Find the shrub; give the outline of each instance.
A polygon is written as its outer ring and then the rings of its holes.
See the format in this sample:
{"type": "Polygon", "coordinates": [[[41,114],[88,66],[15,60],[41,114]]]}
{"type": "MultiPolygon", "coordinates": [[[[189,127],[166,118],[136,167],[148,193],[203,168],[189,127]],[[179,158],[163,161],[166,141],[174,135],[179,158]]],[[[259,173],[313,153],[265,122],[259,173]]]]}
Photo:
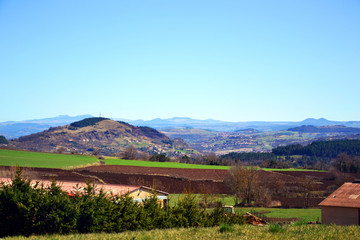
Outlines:
{"type": "Polygon", "coordinates": [[[234,230],[232,226],[227,224],[221,224],[219,230],[220,233],[233,232],[234,230]]]}
{"type": "Polygon", "coordinates": [[[282,228],[282,226],[278,224],[270,224],[269,227],[269,232],[273,233],[284,232],[284,228],[282,228]]]}

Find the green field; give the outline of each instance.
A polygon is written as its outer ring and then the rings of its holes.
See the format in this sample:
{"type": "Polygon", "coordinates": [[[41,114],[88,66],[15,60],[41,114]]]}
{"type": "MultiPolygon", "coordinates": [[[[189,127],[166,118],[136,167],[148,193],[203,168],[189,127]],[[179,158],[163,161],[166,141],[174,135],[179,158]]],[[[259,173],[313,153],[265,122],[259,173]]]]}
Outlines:
{"type": "Polygon", "coordinates": [[[90,240],[101,239],[105,240],[116,239],[162,240],[173,239],[171,240],[195,239],[233,239],[260,240],[269,239],[273,240],[296,239],[312,240],[339,239],[356,240],[360,239],[360,228],[356,226],[316,225],[286,225],[282,226],[274,225],[259,226],[245,225],[236,225],[226,228],[222,227],[202,228],[181,228],[145,231],[140,231],[117,233],[81,234],[67,235],[29,236],[31,237],[8,237],[3,239],[17,239],[21,240],[44,239],[73,240],[73,239],[86,240],[90,240]],[[225,229],[225,231],[221,231],[221,229],[225,229]]]}
{"type": "MultiPolygon", "coordinates": [[[[106,157],[105,161],[106,165],[121,165],[132,166],[153,167],[178,168],[199,169],[214,169],[227,170],[231,168],[231,166],[206,165],[195,164],[191,164],[172,162],[156,162],[137,160],[128,160],[120,159],[112,157],[106,157]]],[[[291,168],[289,169],[284,169],[264,168],[258,168],[267,171],[318,171],[320,170],[298,169],[291,168]]]]}
{"type": "Polygon", "coordinates": [[[0,149],[0,165],[5,166],[15,166],[28,167],[51,168],[64,168],[80,166],[85,166],[91,164],[97,163],[98,159],[94,156],[78,155],[59,154],[51,153],[46,153],[23,151],[10,150],[4,149],[0,149]]]}
{"type": "MultiPolygon", "coordinates": [[[[321,211],[319,208],[299,209],[298,208],[294,209],[270,208],[250,207],[246,207],[242,208],[235,208],[235,212],[240,214],[244,214],[247,212],[264,212],[263,216],[267,217],[276,218],[297,218],[302,221],[309,222],[314,222],[321,219],[321,211]]],[[[208,202],[213,201],[220,201],[223,205],[232,206],[235,204],[235,197],[230,195],[207,194],[208,202]]],[[[185,196],[185,194],[169,194],[169,202],[170,206],[175,206],[179,199],[185,196]]],[[[202,201],[204,197],[204,194],[192,194],[196,199],[198,201],[202,201]]]]}
{"type": "MultiPolygon", "coordinates": [[[[202,201],[204,197],[204,195],[207,195],[208,201],[219,201],[224,205],[229,206],[233,206],[235,203],[235,197],[231,195],[221,194],[192,194],[196,199],[198,201],[202,201]]],[[[169,202],[170,206],[175,206],[179,199],[183,198],[186,194],[170,194],[169,197],[169,202]]]]}
{"type": "Polygon", "coordinates": [[[106,158],[105,161],[106,165],[120,165],[133,166],[152,167],[156,167],[175,168],[179,168],[200,169],[222,169],[227,170],[231,168],[228,166],[223,166],[207,165],[191,164],[172,162],[153,162],[149,161],[133,160],[127,160],[112,158],[106,158]]]}
{"type": "Polygon", "coordinates": [[[310,222],[314,222],[318,220],[321,221],[321,209],[293,209],[271,208],[237,208],[236,207],[235,212],[240,213],[253,212],[251,211],[260,212],[269,212],[262,214],[266,217],[277,218],[297,218],[301,220],[301,221],[310,222]]]}

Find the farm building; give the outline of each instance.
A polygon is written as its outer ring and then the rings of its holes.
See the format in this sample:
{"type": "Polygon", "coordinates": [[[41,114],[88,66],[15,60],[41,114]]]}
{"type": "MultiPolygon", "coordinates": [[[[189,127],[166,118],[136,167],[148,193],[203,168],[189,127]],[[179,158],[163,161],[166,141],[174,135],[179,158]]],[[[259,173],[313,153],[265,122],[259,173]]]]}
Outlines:
{"type": "Polygon", "coordinates": [[[325,224],[351,225],[360,225],[360,182],[354,182],[352,183],[345,183],[339,188],[319,204],[321,208],[322,212],[322,223],[325,224]]]}
{"type": "MultiPolygon", "coordinates": [[[[97,194],[101,188],[105,194],[122,195],[128,194],[132,198],[137,202],[141,202],[150,197],[153,196],[154,193],[158,200],[158,201],[162,207],[166,206],[167,199],[168,193],[166,192],[157,190],[149,187],[143,186],[129,186],[125,185],[105,184],[96,184],[94,189],[97,194]]],[[[57,185],[61,187],[64,192],[68,193],[70,196],[75,194],[84,190],[87,184],[80,182],[57,182],[57,185]]],[[[44,187],[48,187],[51,185],[51,181],[41,180],[42,181],[32,180],[31,183],[34,186],[38,182],[44,185],[44,187]]],[[[0,178],[0,182],[5,184],[11,182],[11,178],[0,178]]]]}

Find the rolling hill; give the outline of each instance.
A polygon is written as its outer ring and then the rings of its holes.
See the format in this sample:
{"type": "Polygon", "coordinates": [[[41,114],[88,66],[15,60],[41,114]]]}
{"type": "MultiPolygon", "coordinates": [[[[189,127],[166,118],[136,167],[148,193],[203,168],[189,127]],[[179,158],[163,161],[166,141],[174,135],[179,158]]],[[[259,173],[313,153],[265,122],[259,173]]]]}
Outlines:
{"type": "Polygon", "coordinates": [[[90,154],[96,152],[103,155],[117,155],[131,145],[137,148],[138,150],[152,154],[180,150],[184,147],[188,147],[183,141],[179,140],[176,141],[172,140],[165,135],[152,128],[146,127],[137,127],[124,122],[115,121],[105,118],[87,118],[80,121],[74,122],[68,125],[58,127],[54,127],[42,132],[25,136],[9,141],[8,147],[12,148],[43,152],[61,152],[86,153],[90,154]]]}

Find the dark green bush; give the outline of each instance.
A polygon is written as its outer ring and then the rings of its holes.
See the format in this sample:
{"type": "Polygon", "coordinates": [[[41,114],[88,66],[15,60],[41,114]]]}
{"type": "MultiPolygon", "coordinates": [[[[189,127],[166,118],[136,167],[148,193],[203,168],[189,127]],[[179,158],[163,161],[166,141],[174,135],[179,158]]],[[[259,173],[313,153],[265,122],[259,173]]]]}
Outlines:
{"type": "Polygon", "coordinates": [[[217,226],[222,223],[233,224],[239,224],[244,223],[244,218],[237,215],[226,216],[220,205],[211,212],[207,212],[203,209],[199,208],[198,203],[192,195],[187,195],[174,207],[161,208],[155,196],[144,201],[140,205],[128,196],[108,196],[102,191],[95,195],[94,186],[88,183],[86,189],[70,198],[54,181],[49,188],[39,184],[32,186],[30,180],[22,178],[19,168],[11,184],[0,184],[0,237],[14,235],[49,234],[58,233],[62,234],[75,233],[118,232],[130,230],[145,230],[178,227],[217,226]]]}
{"type": "Polygon", "coordinates": [[[104,120],[109,120],[108,118],[98,117],[95,117],[91,118],[86,118],[82,120],[74,122],[70,124],[70,129],[82,128],[83,127],[95,125],[97,123],[104,120]]]}
{"type": "Polygon", "coordinates": [[[277,224],[270,224],[269,227],[269,232],[276,233],[280,232],[284,232],[285,231],[283,227],[281,225],[277,224]]]}
{"type": "Polygon", "coordinates": [[[0,144],[8,144],[8,140],[3,136],[0,135],[0,144]]]}
{"type": "Polygon", "coordinates": [[[224,233],[229,232],[233,232],[234,230],[232,226],[227,224],[221,224],[219,230],[219,232],[224,233]]]}

